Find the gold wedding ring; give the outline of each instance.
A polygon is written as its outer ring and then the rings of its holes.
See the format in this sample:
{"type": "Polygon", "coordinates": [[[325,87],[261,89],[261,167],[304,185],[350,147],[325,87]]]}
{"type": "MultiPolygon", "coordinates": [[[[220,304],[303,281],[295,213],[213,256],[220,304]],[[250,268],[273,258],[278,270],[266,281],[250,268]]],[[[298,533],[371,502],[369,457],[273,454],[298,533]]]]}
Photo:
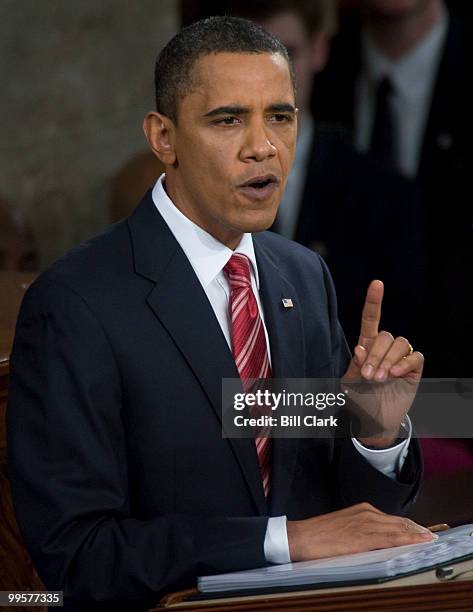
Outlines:
{"type": "Polygon", "coordinates": [[[413,347],[406,339],[406,341],[408,345],[408,354],[403,357],[403,359],[407,359],[414,351],[413,347]]]}

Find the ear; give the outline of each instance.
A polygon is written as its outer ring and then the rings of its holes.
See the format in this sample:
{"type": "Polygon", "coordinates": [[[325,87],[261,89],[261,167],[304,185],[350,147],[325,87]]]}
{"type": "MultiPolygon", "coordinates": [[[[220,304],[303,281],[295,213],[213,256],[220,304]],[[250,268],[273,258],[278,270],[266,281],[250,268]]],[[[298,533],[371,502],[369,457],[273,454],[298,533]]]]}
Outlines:
{"type": "Polygon", "coordinates": [[[143,130],[153,153],[166,165],[174,165],[176,161],[176,155],[174,147],[174,135],[175,127],[173,121],[166,116],[156,112],[149,112],[144,119],[143,124],[143,130]]]}
{"type": "Polygon", "coordinates": [[[315,75],[320,72],[325,68],[329,57],[330,47],[330,37],[326,33],[322,32],[316,34],[312,37],[311,44],[312,67],[315,75]]]}

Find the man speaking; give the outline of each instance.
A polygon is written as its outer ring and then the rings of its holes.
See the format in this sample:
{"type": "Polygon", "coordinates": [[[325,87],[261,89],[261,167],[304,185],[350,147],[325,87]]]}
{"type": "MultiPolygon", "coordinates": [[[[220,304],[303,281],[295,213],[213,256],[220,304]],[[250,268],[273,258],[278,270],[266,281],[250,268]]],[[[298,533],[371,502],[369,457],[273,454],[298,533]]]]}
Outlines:
{"type": "Polygon", "coordinates": [[[403,339],[378,331],[383,287],[379,280],[370,284],[362,318],[360,340],[352,360],[337,319],[334,289],[325,265],[315,253],[270,232],[294,153],[297,124],[294,80],[286,49],[278,40],[247,20],[217,17],[192,24],[171,40],[158,57],[155,71],[157,112],[148,113],[143,126],[151,148],[167,170],[129,218],[64,256],[41,275],[26,294],[19,318],[13,353],[8,420],[9,469],[19,526],[40,576],[50,590],[64,590],[66,610],[145,610],[165,592],[194,584],[198,575],[427,541],[433,536],[401,516],[415,497],[420,479],[420,460],[415,440],[398,440],[402,409],[390,406],[391,428],[383,438],[305,440],[223,439],[221,427],[222,378],[312,377],[385,380],[399,377],[418,384],[424,359],[403,339]]]}

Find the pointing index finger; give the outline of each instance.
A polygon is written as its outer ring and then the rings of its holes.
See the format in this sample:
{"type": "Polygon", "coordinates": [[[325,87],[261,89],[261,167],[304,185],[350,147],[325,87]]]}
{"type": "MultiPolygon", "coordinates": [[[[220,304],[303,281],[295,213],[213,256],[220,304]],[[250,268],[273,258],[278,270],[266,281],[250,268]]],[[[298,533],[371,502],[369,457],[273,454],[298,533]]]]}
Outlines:
{"type": "Polygon", "coordinates": [[[368,288],[362,313],[361,328],[358,343],[368,349],[378,334],[381,315],[381,307],[384,291],[384,284],[379,280],[373,280],[370,284],[368,288]]]}

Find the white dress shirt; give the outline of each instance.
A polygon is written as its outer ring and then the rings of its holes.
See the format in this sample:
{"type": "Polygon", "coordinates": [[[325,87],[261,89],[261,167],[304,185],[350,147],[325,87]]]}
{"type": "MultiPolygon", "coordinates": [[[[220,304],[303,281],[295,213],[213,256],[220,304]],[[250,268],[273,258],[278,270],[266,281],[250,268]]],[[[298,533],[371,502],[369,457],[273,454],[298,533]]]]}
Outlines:
{"type": "Polygon", "coordinates": [[[355,102],[355,146],[364,153],[369,150],[375,111],[377,84],[385,77],[389,78],[393,87],[391,106],[398,137],[399,151],[398,162],[400,171],[410,178],[417,174],[425,129],[431,105],[433,90],[448,27],[448,16],[444,10],[440,19],[426,36],[412,49],[397,61],[392,61],[387,58],[374,46],[367,31],[362,32],[362,48],[363,68],[356,85],[355,102]]]}
{"type": "MultiPolygon", "coordinates": [[[[231,350],[231,330],[229,310],[230,287],[223,269],[234,252],[246,255],[250,262],[251,282],[262,320],[265,333],[268,355],[271,361],[270,345],[264,319],[264,313],[259,294],[259,278],[251,233],[245,233],[235,251],[218,241],[183,214],[173,203],[164,190],[164,173],[155,184],[152,194],[154,204],[183,250],[194,270],[209,300],[224,335],[231,350]]],[[[376,468],[393,479],[402,467],[408,451],[409,437],[400,444],[392,448],[380,450],[371,450],[364,447],[354,438],[353,442],[358,451],[376,468]]],[[[264,544],[264,549],[266,560],[273,563],[288,563],[290,559],[285,516],[269,518],[264,544]]]]}

